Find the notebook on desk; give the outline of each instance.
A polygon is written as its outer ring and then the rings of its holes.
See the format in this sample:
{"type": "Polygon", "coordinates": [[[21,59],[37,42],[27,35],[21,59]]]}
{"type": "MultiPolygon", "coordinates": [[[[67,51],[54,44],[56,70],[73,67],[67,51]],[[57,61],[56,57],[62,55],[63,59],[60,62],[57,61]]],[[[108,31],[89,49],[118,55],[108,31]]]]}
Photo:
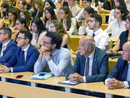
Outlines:
{"type": "Polygon", "coordinates": [[[50,72],[41,72],[39,73],[34,75],[30,77],[30,79],[37,80],[45,80],[53,76],[54,76],[54,74],[50,72]]]}
{"type": "Polygon", "coordinates": [[[59,84],[72,85],[72,86],[76,85],[80,83],[83,83],[81,82],[72,82],[68,80],[64,80],[66,81],[59,82],[59,84]]]}

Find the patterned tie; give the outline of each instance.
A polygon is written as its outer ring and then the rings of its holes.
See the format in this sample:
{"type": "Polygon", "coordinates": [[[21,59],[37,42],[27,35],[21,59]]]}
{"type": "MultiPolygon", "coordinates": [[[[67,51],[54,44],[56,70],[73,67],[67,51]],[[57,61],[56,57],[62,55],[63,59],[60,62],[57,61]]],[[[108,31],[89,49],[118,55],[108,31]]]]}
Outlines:
{"type": "Polygon", "coordinates": [[[95,36],[94,32],[92,36],[94,39],[95,36]]]}
{"type": "Polygon", "coordinates": [[[91,58],[87,57],[86,58],[85,68],[84,75],[87,76],[89,75],[89,59],[91,58]]]}
{"type": "Polygon", "coordinates": [[[2,45],[1,56],[3,56],[4,51],[5,47],[6,46],[2,45]]]}

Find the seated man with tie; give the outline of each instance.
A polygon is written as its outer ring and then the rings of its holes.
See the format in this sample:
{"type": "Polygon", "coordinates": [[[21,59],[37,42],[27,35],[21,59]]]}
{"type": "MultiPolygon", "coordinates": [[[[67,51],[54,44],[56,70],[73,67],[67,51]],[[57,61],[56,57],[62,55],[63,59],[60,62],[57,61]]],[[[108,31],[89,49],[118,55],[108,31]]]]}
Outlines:
{"type": "MultiPolygon", "coordinates": [[[[90,36],[83,36],[85,37],[81,37],[79,41],[79,48],[78,46],[79,52],[77,54],[76,60],[71,72],[69,76],[68,77],[69,80],[73,82],[84,82],[88,83],[93,82],[99,82],[104,81],[108,74],[108,56],[105,52],[100,49],[96,47],[95,48],[95,43],[94,39],[90,36]]],[[[79,93],[79,92],[84,94],[85,92],[81,91],[83,92],[81,92],[79,91],[75,93],[79,93]]],[[[89,95],[93,95],[95,94],[90,94],[89,92],[89,95]]]]}
{"type": "MultiPolygon", "coordinates": [[[[105,79],[105,83],[109,89],[124,88],[129,88],[130,86],[130,42],[126,42],[123,46],[123,51],[122,56],[119,57],[117,62],[114,68],[109,75],[108,74],[106,81],[105,79]]],[[[119,98],[118,96],[117,98],[119,98]]]]}
{"type": "Polygon", "coordinates": [[[16,51],[13,57],[6,63],[0,67],[0,72],[22,72],[29,71],[33,72],[33,68],[35,63],[38,58],[39,54],[38,50],[32,45],[30,43],[32,39],[32,34],[28,31],[20,31],[18,34],[16,41],[17,41],[17,45],[19,46],[16,51]]]}
{"type": "Polygon", "coordinates": [[[109,50],[109,46],[110,40],[108,34],[105,32],[100,28],[102,24],[102,17],[98,14],[92,14],[90,17],[88,25],[89,29],[93,30],[94,31],[87,34],[91,36],[94,38],[96,47],[97,47],[105,51],[109,50]]]}
{"type": "Polygon", "coordinates": [[[15,50],[16,52],[17,47],[16,43],[14,43],[16,42],[11,39],[12,33],[11,29],[6,27],[2,27],[4,28],[0,28],[0,65],[2,65],[4,63],[8,62],[14,54],[15,50]]]}

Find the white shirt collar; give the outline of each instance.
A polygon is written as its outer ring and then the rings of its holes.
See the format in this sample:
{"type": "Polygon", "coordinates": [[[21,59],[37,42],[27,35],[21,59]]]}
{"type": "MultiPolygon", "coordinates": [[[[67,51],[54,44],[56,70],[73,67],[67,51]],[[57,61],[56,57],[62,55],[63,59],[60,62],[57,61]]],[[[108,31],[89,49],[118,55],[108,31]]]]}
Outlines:
{"type": "MultiPolygon", "coordinates": [[[[95,50],[88,56],[90,59],[93,59],[95,50]]],[[[86,55],[86,57],[87,57],[87,56],[86,55]]]]}
{"type": "Polygon", "coordinates": [[[95,35],[99,35],[97,34],[103,29],[99,28],[96,32],[94,32],[95,35]]]}
{"type": "Polygon", "coordinates": [[[6,48],[8,44],[10,41],[10,40],[2,45],[6,46],[4,47],[6,48]]]}
{"type": "Polygon", "coordinates": [[[21,49],[26,52],[27,50],[28,52],[28,49],[30,45],[30,43],[25,49],[21,49]]]}

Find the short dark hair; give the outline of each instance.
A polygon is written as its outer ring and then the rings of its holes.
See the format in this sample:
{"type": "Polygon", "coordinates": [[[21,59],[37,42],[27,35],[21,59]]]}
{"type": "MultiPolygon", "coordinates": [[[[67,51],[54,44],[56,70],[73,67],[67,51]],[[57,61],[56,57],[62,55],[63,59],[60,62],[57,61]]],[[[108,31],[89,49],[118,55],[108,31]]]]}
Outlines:
{"type": "Polygon", "coordinates": [[[97,14],[92,14],[90,17],[95,19],[95,21],[99,22],[100,26],[102,25],[102,19],[101,15],[97,14]]]}
{"type": "Polygon", "coordinates": [[[27,39],[29,39],[29,43],[31,43],[32,37],[32,33],[30,33],[30,31],[25,30],[21,30],[20,32],[19,30],[17,37],[19,34],[20,33],[24,34],[24,37],[27,39]]]}
{"type": "Polygon", "coordinates": [[[62,41],[62,37],[57,33],[56,32],[52,32],[48,31],[45,36],[52,38],[51,39],[51,44],[56,44],[56,49],[59,49],[61,46],[62,41]]]}
{"type": "Polygon", "coordinates": [[[127,18],[130,22],[130,14],[128,14],[125,19],[127,20],[127,18]]]}
{"type": "Polygon", "coordinates": [[[8,34],[8,38],[11,39],[12,33],[11,29],[7,27],[3,27],[1,28],[0,29],[0,30],[4,30],[4,34],[8,34]]]}

